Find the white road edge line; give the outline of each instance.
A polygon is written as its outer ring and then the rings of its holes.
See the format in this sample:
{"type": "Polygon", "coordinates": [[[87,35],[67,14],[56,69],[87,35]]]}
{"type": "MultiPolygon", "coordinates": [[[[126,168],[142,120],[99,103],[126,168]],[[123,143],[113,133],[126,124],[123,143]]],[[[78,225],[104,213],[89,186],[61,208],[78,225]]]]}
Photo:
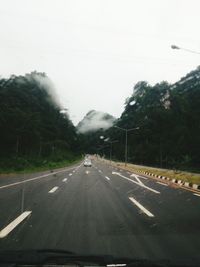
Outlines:
{"type": "Polygon", "coordinates": [[[31,211],[26,211],[24,212],[9,224],[4,228],[0,231],[0,238],[4,238],[5,237],[19,224],[33,212],[31,211]]]}
{"type": "Polygon", "coordinates": [[[156,182],[156,183],[164,186],[168,186],[169,185],[161,182],[156,182]]]}
{"type": "Polygon", "coordinates": [[[52,188],[48,193],[54,193],[58,188],[58,186],[56,186],[52,188]]]}
{"type": "Polygon", "coordinates": [[[25,180],[18,182],[13,183],[2,186],[0,188],[1,189],[9,187],[16,186],[16,185],[32,181],[46,177],[62,172],[68,171],[69,170],[74,169],[74,167],[72,168],[63,170],[51,173],[36,177],[25,180]]]}
{"type": "Polygon", "coordinates": [[[132,197],[129,197],[129,200],[133,202],[140,210],[148,216],[150,217],[154,217],[154,215],[143,206],[137,201],[132,197]]]}
{"type": "Polygon", "coordinates": [[[200,194],[193,193],[195,194],[192,195],[199,196],[200,198],[200,194]]]}
{"type": "Polygon", "coordinates": [[[106,176],[104,177],[108,180],[110,180],[110,178],[106,176]]]}
{"type": "Polygon", "coordinates": [[[126,177],[121,174],[116,172],[112,172],[112,174],[115,174],[125,179],[138,185],[151,191],[155,193],[160,194],[160,192],[149,187],[144,185],[145,184],[141,184],[131,179],[126,177]]]}
{"type": "Polygon", "coordinates": [[[67,178],[65,178],[61,181],[66,182],[67,180],[67,178]]]}

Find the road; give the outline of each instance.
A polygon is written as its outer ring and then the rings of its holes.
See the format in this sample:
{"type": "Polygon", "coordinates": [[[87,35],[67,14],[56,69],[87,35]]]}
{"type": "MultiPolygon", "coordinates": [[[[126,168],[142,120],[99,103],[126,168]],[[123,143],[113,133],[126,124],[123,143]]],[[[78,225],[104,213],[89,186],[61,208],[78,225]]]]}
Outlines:
{"type": "Polygon", "coordinates": [[[189,191],[175,188],[152,179],[139,176],[117,168],[98,160],[93,160],[92,167],[84,167],[82,163],[52,172],[18,176],[10,178],[0,178],[0,250],[33,249],[64,249],[83,254],[106,254],[123,257],[154,259],[195,259],[200,260],[200,197],[189,191]]]}

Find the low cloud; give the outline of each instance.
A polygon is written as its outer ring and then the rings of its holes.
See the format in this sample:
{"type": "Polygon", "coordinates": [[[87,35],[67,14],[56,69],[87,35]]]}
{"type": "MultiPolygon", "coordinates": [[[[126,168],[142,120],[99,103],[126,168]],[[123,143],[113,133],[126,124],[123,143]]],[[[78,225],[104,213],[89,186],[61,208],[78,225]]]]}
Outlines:
{"type": "Polygon", "coordinates": [[[112,127],[113,123],[114,123],[115,119],[114,117],[106,113],[99,111],[91,110],[93,111],[88,112],[86,116],[83,119],[77,126],[78,132],[83,133],[94,131],[95,131],[101,128],[105,130],[111,127],[112,127]]]}

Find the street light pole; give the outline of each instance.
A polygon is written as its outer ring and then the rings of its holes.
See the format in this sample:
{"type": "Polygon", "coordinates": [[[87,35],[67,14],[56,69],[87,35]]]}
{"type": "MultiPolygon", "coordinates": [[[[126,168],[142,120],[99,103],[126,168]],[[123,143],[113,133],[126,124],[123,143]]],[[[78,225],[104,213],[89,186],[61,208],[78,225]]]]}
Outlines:
{"type": "Polygon", "coordinates": [[[125,167],[127,165],[127,161],[128,149],[128,132],[130,131],[137,130],[140,128],[138,127],[129,129],[125,128],[117,127],[119,126],[114,126],[114,127],[119,129],[125,131],[125,167]]]}
{"type": "Polygon", "coordinates": [[[176,45],[171,45],[172,50],[173,49],[180,50],[184,50],[184,51],[196,54],[200,54],[200,52],[188,49],[180,47],[176,45]]]}

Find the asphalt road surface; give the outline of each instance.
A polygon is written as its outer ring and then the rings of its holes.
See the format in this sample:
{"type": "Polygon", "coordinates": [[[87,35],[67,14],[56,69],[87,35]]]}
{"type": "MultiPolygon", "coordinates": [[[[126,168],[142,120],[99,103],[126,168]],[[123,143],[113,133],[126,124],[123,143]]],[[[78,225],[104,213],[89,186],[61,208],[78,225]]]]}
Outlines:
{"type": "Polygon", "coordinates": [[[33,249],[63,249],[83,254],[107,254],[119,257],[144,258],[153,260],[162,259],[176,260],[181,259],[192,259],[200,260],[200,197],[189,191],[178,189],[166,184],[116,168],[99,160],[93,160],[92,167],[84,167],[82,163],[70,167],[48,172],[29,175],[20,175],[11,178],[5,177],[0,177],[0,250],[33,249]]]}

